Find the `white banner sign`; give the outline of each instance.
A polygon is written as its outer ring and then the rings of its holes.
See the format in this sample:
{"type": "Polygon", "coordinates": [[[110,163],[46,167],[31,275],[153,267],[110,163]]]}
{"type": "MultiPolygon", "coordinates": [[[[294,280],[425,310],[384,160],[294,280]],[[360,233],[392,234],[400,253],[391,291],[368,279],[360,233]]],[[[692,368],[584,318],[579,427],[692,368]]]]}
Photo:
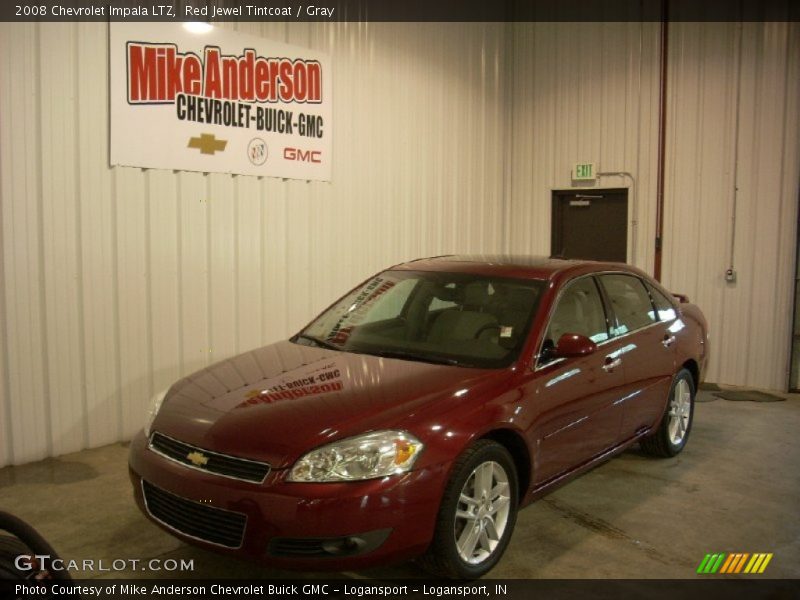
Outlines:
{"type": "Polygon", "coordinates": [[[332,157],[332,87],[330,58],[324,53],[198,23],[111,23],[110,35],[111,164],[128,166],[331,181],[332,157]]]}

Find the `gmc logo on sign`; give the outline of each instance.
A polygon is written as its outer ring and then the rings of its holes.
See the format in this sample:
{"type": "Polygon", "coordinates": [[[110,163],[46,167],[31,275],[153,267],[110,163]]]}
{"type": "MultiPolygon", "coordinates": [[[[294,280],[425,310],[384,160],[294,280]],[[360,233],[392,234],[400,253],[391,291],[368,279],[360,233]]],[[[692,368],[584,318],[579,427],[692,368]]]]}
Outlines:
{"type": "Polygon", "coordinates": [[[306,162],[317,163],[321,163],[321,151],[303,150],[298,148],[286,147],[284,149],[283,156],[286,160],[306,162]]]}

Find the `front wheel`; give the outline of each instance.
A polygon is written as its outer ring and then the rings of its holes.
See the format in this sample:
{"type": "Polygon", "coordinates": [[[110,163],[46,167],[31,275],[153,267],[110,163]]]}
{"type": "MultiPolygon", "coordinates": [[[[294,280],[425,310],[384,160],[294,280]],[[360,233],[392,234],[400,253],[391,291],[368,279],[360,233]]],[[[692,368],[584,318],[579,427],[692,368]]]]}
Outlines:
{"type": "Polygon", "coordinates": [[[687,442],[693,420],[695,389],[693,378],[690,372],[682,368],[675,376],[672,383],[666,408],[661,421],[656,431],[640,441],[640,446],[645,453],[660,457],[673,457],[683,450],[687,442]]]}
{"type": "Polygon", "coordinates": [[[427,553],[421,560],[422,566],[436,575],[449,577],[470,579],[482,576],[494,567],[507,547],[516,521],[518,492],[517,474],[513,459],[503,446],[491,440],[479,440],[462,454],[454,465],[453,472],[444,493],[432,543],[427,553]]]}

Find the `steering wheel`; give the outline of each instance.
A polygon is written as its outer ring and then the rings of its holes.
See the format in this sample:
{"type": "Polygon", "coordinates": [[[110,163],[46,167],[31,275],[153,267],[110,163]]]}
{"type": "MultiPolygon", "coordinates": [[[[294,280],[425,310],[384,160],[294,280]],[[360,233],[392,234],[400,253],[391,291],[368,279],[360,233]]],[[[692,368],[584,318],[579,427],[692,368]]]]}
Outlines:
{"type": "Polygon", "coordinates": [[[486,324],[479,328],[474,335],[472,339],[478,339],[482,333],[486,330],[491,329],[497,329],[499,333],[501,328],[499,324],[486,324]]]}

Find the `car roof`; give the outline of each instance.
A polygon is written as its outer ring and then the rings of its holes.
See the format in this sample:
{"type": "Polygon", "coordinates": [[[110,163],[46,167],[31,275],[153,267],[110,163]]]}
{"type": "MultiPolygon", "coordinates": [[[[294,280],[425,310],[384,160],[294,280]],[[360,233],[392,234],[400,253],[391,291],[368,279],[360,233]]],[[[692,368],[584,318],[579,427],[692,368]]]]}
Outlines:
{"type": "Polygon", "coordinates": [[[609,270],[639,273],[639,271],[624,263],[602,262],[583,260],[570,260],[531,255],[445,255],[414,260],[394,266],[394,270],[436,271],[447,272],[462,272],[493,276],[548,280],[559,274],[571,271],[582,272],[607,271],[609,270]]]}

